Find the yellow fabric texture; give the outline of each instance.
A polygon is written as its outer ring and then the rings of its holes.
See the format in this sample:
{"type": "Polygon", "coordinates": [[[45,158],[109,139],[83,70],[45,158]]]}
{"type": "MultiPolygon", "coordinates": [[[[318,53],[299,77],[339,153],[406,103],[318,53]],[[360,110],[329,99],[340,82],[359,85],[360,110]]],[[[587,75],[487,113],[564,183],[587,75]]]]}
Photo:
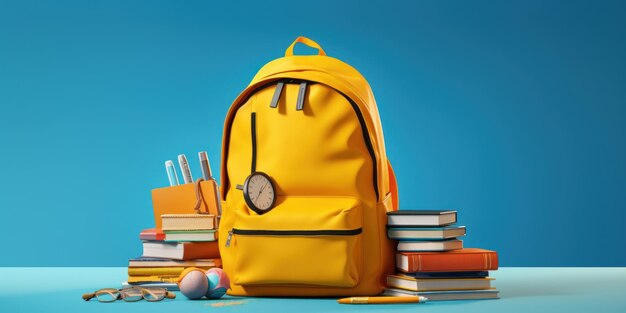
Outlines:
{"type": "Polygon", "coordinates": [[[385,151],[382,128],[374,97],[366,80],[352,67],[334,58],[327,56],[321,46],[307,38],[299,37],[287,50],[286,55],[265,65],[233,103],[226,117],[222,150],[221,178],[222,214],[219,230],[219,245],[224,269],[231,279],[230,295],[267,296],[325,296],[376,295],[382,292],[387,274],[393,273],[393,245],[386,235],[386,213],[397,207],[397,193],[385,151]],[[277,199],[272,210],[260,216],[248,207],[239,187],[251,173],[253,160],[257,170],[269,175],[276,189],[277,199]],[[307,56],[293,55],[293,46],[299,42],[319,49],[319,55],[307,56]],[[307,82],[302,111],[296,108],[303,81],[307,82]],[[270,107],[280,81],[284,84],[277,106],[270,107]],[[267,234],[266,231],[296,231],[296,235],[267,234]],[[332,234],[308,235],[307,231],[326,231],[332,234]],[[264,233],[237,233],[237,230],[260,231],[264,233]],[[337,236],[334,232],[356,232],[360,233],[337,236]],[[255,132],[254,140],[252,133],[253,124],[255,132]],[[253,152],[253,140],[257,145],[253,152]]]}

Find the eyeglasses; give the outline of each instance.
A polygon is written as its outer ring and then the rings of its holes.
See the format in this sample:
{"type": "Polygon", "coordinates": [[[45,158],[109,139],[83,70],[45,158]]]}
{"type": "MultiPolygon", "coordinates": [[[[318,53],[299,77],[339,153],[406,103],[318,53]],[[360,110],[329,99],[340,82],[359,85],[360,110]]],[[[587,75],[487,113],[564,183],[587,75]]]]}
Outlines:
{"type": "Polygon", "coordinates": [[[173,293],[169,292],[164,288],[148,288],[133,287],[121,289],[107,288],[98,290],[92,293],[83,294],[82,298],[86,301],[88,301],[95,297],[101,302],[113,302],[120,299],[129,302],[135,302],[144,299],[151,302],[162,301],[164,298],[173,299],[177,296],[173,293]]]}

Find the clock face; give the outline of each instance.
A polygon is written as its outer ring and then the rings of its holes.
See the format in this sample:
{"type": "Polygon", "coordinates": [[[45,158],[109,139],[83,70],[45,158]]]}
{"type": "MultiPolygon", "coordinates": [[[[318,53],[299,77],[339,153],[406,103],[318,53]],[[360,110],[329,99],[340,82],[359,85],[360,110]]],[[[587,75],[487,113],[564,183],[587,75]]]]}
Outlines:
{"type": "Polygon", "coordinates": [[[244,199],[250,208],[259,214],[263,214],[272,209],[276,198],[274,185],[267,174],[260,172],[255,172],[247,178],[244,184],[244,199]]]}

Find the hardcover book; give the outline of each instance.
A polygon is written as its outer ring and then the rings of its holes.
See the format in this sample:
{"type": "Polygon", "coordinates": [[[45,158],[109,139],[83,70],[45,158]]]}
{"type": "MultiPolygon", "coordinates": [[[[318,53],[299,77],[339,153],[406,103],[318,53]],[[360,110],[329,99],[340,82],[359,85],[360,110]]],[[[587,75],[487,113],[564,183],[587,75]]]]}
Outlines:
{"type": "Polygon", "coordinates": [[[465,226],[450,226],[448,227],[410,228],[405,228],[401,227],[395,228],[389,228],[387,232],[390,239],[399,240],[419,240],[430,239],[437,240],[454,238],[466,235],[466,230],[465,226]]]}
{"type": "Polygon", "coordinates": [[[131,284],[134,283],[139,283],[158,282],[173,283],[177,283],[179,276],[177,275],[147,275],[145,276],[129,276],[127,282],[131,284]]]}
{"type": "Polygon", "coordinates": [[[408,276],[419,279],[430,278],[485,278],[489,276],[489,271],[463,271],[461,272],[415,272],[411,273],[403,272],[398,275],[408,276]]]}
{"type": "Polygon", "coordinates": [[[411,291],[395,288],[386,288],[383,294],[385,296],[413,297],[420,296],[426,297],[430,301],[453,300],[468,300],[491,299],[499,299],[499,293],[496,289],[482,290],[465,290],[443,291],[425,291],[419,292],[411,291]]]}
{"type": "Polygon", "coordinates": [[[399,275],[389,275],[387,278],[387,286],[397,288],[413,291],[432,291],[455,290],[483,290],[491,288],[491,281],[494,278],[456,278],[434,279],[430,278],[426,279],[417,279],[409,276],[399,275]]]}
{"type": "Polygon", "coordinates": [[[182,261],[184,260],[174,260],[161,258],[143,257],[131,259],[129,261],[129,267],[204,267],[208,268],[215,267],[221,267],[221,259],[218,258],[214,259],[197,259],[182,261]]]}
{"type": "Polygon", "coordinates": [[[463,245],[462,241],[457,239],[447,239],[449,240],[427,241],[401,241],[398,243],[397,250],[401,252],[433,251],[445,251],[462,249],[463,245]]]}
{"type": "Polygon", "coordinates": [[[456,223],[457,219],[457,211],[449,210],[400,210],[387,213],[388,220],[387,227],[440,227],[456,223]]]}
{"type": "MultiPolygon", "coordinates": [[[[185,269],[185,267],[128,267],[128,276],[150,276],[155,275],[159,276],[168,275],[180,275],[185,269]]],[[[199,268],[208,270],[211,267],[199,267],[199,268]]]]}
{"type": "Polygon", "coordinates": [[[215,229],[215,215],[209,214],[162,214],[161,217],[162,231],[185,230],[211,230],[215,229]]]}
{"type": "Polygon", "coordinates": [[[145,229],[140,232],[140,239],[143,240],[151,240],[156,241],[163,240],[165,239],[165,235],[161,229],[153,228],[148,228],[150,229],[145,229]]]}
{"type": "Polygon", "coordinates": [[[493,251],[475,248],[464,248],[466,249],[455,250],[444,252],[400,252],[396,254],[396,267],[405,272],[442,272],[465,271],[480,271],[497,270],[498,266],[498,260],[497,253],[493,251]]]}
{"type": "Polygon", "coordinates": [[[220,258],[218,243],[217,241],[205,242],[171,242],[149,241],[143,242],[143,257],[149,257],[170,259],[179,260],[206,259],[220,258]]]}
{"type": "Polygon", "coordinates": [[[129,283],[128,281],[124,281],[123,283],[122,281],[122,288],[138,287],[149,288],[164,288],[168,290],[169,291],[179,291],[179,288],[177,283],[155,282],[149,282],[129,283]]]}
{"type": "Polygon", "coordinates": [[[165,236],[164,240],[168,242],[173,241],[177,242],[180,241],[186,241],[190,242],[195,241],[213,241],[217,240],[217,234],[216,230],[187,230],[183,231],[175,230],[164,230],[165,236]]]}

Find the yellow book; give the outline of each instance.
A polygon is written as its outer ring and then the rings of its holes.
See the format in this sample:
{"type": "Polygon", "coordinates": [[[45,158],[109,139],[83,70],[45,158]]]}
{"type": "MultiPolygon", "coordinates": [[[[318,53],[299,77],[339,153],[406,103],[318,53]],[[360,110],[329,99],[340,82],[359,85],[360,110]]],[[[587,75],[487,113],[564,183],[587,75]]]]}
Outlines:
{"type": "MultiPolygon", "coordinates": [[[[128,267],[128,276],[145,276],[158,275],[179,275],[183,272],[186,267],[128,267]]],[[[199,268],[207,270],[212,267],[197,267],[199,268]]]]}
{"type": "Polygon", "coordinates": [[[127,282],[129,283],[150,282],[161,282],[176,283],[179,277],[179,275],[148,275],[146,276],[129,276],[127,282]]]}
{"type": "Polygon", "coordinates": [[[161,229],[164,231],[187,230],[215,230],[215,215],[211,214],[161,214],[161,229]]]}
{"type": "MultiPolygon", "coordinates": [[[[147,258],[139,257],[141,258],[130,259],[129,262],[128,267],[145,267],[149,268],[158,267],[193,267],[204,268],[208,269],[214,267],[221,267],[221,259],[194,259],[185,261],[179,260],[162,259],[154,258],[147,258]]],[[[215,244],[215,252],[219,253],[217,246],[215,244]]]]}

